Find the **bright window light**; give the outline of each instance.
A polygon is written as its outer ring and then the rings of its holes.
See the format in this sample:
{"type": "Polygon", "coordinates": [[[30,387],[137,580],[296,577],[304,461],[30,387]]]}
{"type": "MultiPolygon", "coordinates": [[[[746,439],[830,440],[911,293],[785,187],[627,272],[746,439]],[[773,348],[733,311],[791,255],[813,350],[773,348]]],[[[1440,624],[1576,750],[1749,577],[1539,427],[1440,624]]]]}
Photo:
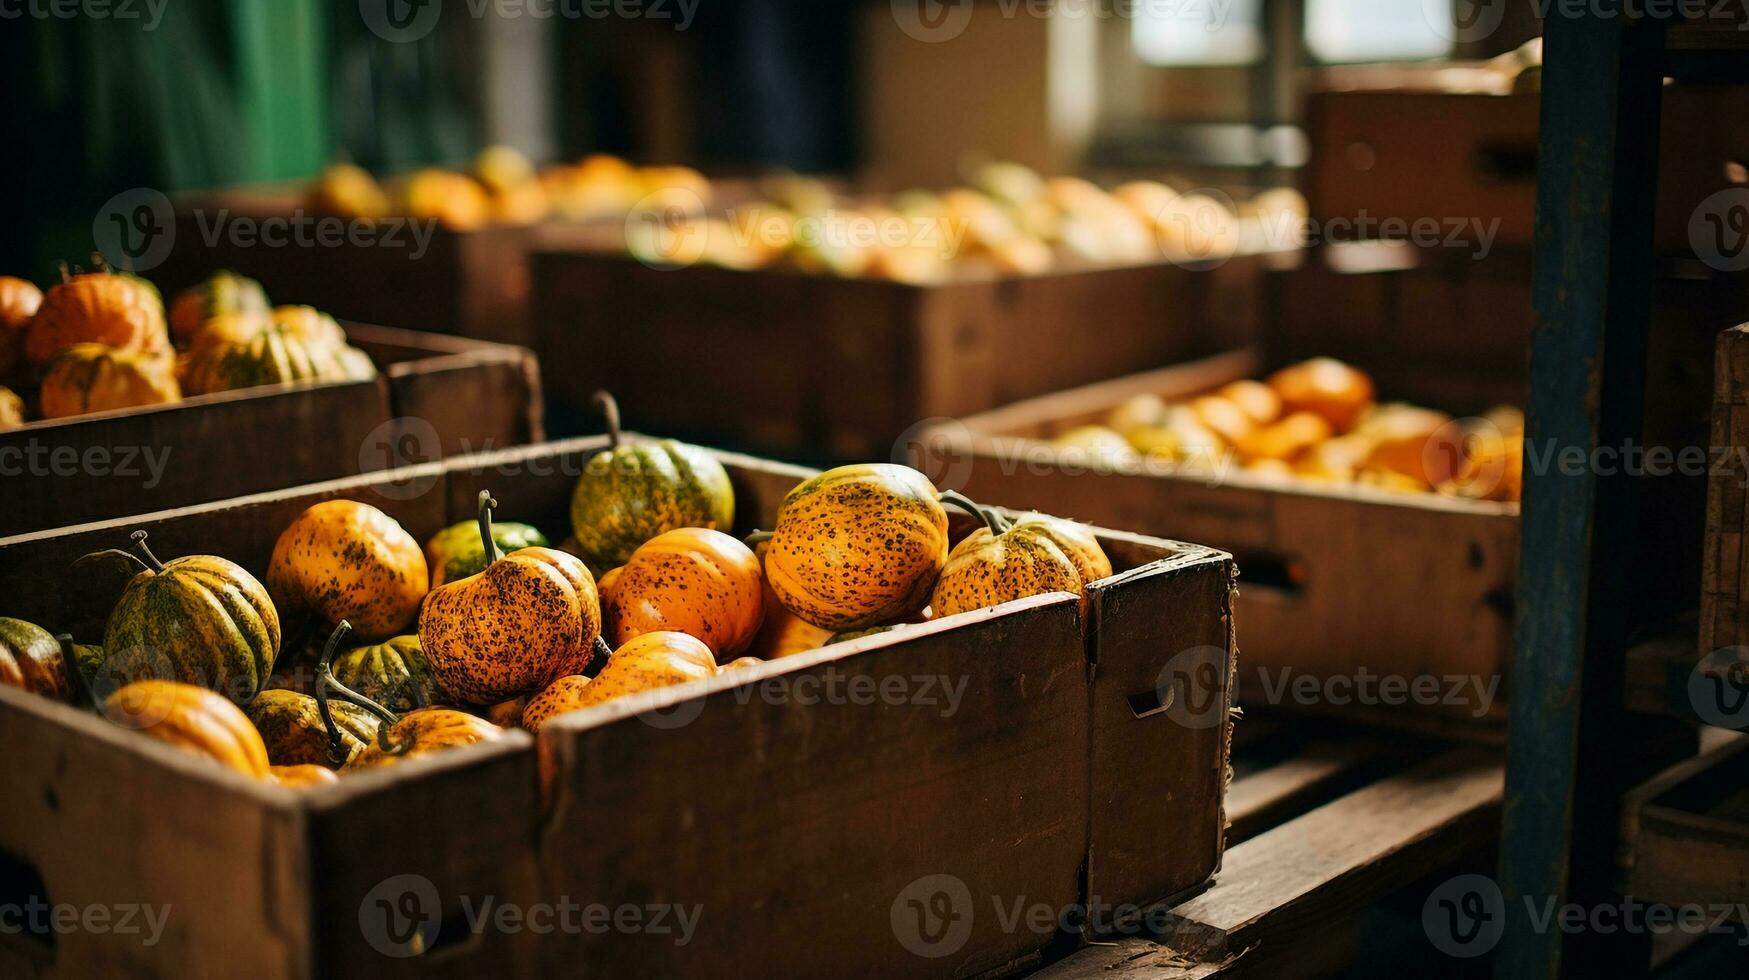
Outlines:
{"type": "Polygon", "coordinates": [[[1427,59],[1451,54],[1452,0],[1307,0],[1305,11],[1307,47],[1318,60],[1331,63],[1427,59]]]}
{"type": "Polygon", "coordinates": [[[1260,25],[1262,0],[1233,0],[1203,3],[1175,1],[1135,3],[1131,29],[1132,44],[1138,56],[1146,63],[1159,66],[1243,65],[1256,63],[1264,53],[1260,25]]]}

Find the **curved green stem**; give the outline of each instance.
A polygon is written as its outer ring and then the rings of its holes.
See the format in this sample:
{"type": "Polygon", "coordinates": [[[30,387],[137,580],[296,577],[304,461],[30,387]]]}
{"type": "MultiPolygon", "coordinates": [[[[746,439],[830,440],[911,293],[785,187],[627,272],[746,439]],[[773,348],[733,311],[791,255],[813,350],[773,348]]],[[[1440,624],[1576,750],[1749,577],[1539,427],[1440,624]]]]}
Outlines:
{"type": "Polygon", "coordinates": [[[493,499],[489,490],[481,490],[478,500],[478,524],[487,568],[503,557],[492,536],[492,510],[500,505],[493,499]]]}
{"type": "Polygon", "coordinates": [[[138,530],[132,533],[131,538],[143,559],[143,563],[149,570],[159,573],[164,572],[164,566],[151,551],[147,544],[148,533],[144,530],[138,530]]]}
{"type": "Polygon", "coordinates": [[[982,520],[993,535],[1001,535],[1011,526],[995,509],[981,506],[965,495],[953,490],[940,491],[940,501],[954,506],[982,520]]]}
{"type": "Polygon", "coordinates": [[[376,702],[353,691],[335,678],[331,668],[332,659],[342,640],[352,629],[349,622],[342,620],[326,642],[317,670],[316,699],[319,713],[326,728],[329,741],[328,751],[330,760],[338,765],[347,761],[341,750],[341,736],[329,705],[328,692],[330,688],[343,699],[375,715],[380,721],[377,734],[378,747],[388,755],[403,755],[411,746],[409,742],[396,746],[389,739],[389,730],[400,718],[395,714],[376,702]]]}
{"type": "Polygon", "coordinates": [[[592,399],[594,404],[604,415],[610,451],[617,449],[621,443],[621,416],[617,401],[612,394],[605,390],[597,390],[592,399]]]}
{"type": "Polygon", "coordinates": [[[69,634],[64,633],[56,635],[63,657],[63,665],[73,690],[88,705],[96,707],[96,696],[79,667],[74,638],[69,634]]]}
{"type": "Polygon", "coordinates": [[[74,561],[75,568],[82,563],[93,560],[109,558],[120,558],[132,562],[142,572],[148,572],[152,570],[139,556],[129,551],[118,549],[106,549],[84,555],[74,561]]]}
{"type": "Polygon", "coordinates": [[[743,543],[751,550],[756,549],[758,545],[766,543],[774,539],[776,533],[769,531],[764,531],[756,530],[743,539],[743,543]]]}

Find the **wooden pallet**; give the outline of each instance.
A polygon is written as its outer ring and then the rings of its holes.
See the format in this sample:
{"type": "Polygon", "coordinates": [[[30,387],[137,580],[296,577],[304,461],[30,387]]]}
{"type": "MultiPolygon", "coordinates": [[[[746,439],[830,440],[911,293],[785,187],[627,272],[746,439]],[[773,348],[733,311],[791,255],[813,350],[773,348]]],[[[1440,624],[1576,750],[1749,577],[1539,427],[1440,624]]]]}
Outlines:
{"type": "Polygon", "coordinates": [[[1252,977],[1283,978],[1338,974],[1354,956],[1356,914],[1429,876],[1489,855],[1496,839],[1503,788],[1501,754],[1490,748],[1415,741],[1354,728],[1243,722],[1235,728],[1234,779],[1227,793],[1228,846],[1222,870],[1210,890],[1170,909],[1169,926],[1146,936],[1095,938],[1086,947],[1035,972],[1029,980],[1116,980],[1133,977],[1167,980],[1252,977]]]}

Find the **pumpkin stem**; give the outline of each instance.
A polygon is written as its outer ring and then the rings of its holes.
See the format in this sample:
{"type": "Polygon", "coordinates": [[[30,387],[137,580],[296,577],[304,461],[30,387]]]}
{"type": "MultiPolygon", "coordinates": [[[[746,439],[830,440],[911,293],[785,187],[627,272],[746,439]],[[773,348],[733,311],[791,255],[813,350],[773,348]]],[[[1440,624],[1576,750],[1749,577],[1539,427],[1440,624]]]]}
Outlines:
{"type": "Polygon", "coordinates": [[[164,572],[164,565],[155,556],[147,544],[148,532],[142,529],[132,533],[131,538],[143,558],[143,563],[149,570],[159,573],[164,572]]]}
{"type": "Polygon", "coordinates": [[[492,535],[492,510],[500,505],[492,497],[490,490],[481,490],[478,500],[478,524],[487,567],[502,558],[502,553],[497,547],[492,535]]]}
{"type": "Polygon", "coordinates": [[[143,572],[152,570],[141,558],[132,552],[118,549],[105,549],[98,552],[86,554],[75,560],[74,564],[75,568],[86,562],[106,558],[121,558],[133,563],[143,572]]]}
{"type": "Polygon", "coordinates": [[[940,491],[939,497],[942,502],[952,505],[982,520],[993,535],[1000,535],[1010,528],[1009,523],[992,508],[988,508],[978,504],[956,490],[940,491]]]}
{"type": "Polygon", "coordinates": [[[59,260],[57,264],[58,273],[63,284],[70,282],[72,277],[69,265],[65,260],[59,260]]]}
{"type": "Polygon", "coordinates": [[[342,620],[327,640],[317,670],[316,702],[329,738],[328,752],[330,760],[339,765],[346,761],[341,749],[341,736],[329,706],[328,693],[330,688],[343,699],[374,714],[380,721],[377,733],[379,747],[386,753],[393,755],[404,754],[410,747],[410,743],[397,746],[389,742],[388,731],[400,718],[376,702],[357,693],[338,681],[332,673],[331,662],[342,640],[352,629],[348,621],[342,620]]]}
{"type": "Polygon", "coordinates": [[[751,550],[756,550],[758,545],[766,543],[774,539],[776,533],[769,531],[762,531],[756,530],[743,539],[743,543],[751,550]]]}
{"type": "Polygon", "coordinates": [[[89,705],[96,707],[96,698],[83,673],[79,668],[74,640],[70,634],[62,633],[55,636],[59,644],[63,659],[63,667],[69,679],[71,688],[89,705]]]}
{"type": "Polygon", "coordinates": [[[617,400],[607,390],[597,390],[593,396],[593,403],[604,416],[606,425],[610,451],[618,449],[621,443],[621,417],[617,400]]]}
{"type": "Polygon", "coordinates": [[[105,257],[98,251],[91,252],[91,259],[93,266],[101,272],[107,274],[112,274],[113,270],[105,257]]]}

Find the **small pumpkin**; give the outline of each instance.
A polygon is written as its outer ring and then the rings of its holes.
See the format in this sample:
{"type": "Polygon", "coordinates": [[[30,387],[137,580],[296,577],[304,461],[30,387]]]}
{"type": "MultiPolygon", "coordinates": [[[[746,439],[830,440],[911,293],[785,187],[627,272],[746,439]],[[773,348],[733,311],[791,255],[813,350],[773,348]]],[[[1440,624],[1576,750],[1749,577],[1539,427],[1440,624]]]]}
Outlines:
{"type": "Polygon", "coordinates": [[[293,691],[276,689],[264,691],[248,706],[247,715],[260,734],[272,763],[277,766],[315,765],[322,766],[337,765],[352,758],[376,737],[377,721],[375,717],[349,703],[337,703],[329,705],[339,736],[339,760],[329,755],[333,746],[322,709],[314,697],[293,691]]]}
{"type": "Polygon", "coordinates": [[[402,634],[411,626],[429,589],[429,575],[424,554],[415,539],[391,517],[371,505],[339,498],[311,506],[282,532],[275,545],[267,574],[267,586],[280,610],[288,615],[312,615],[324,625],[348,620],[365,640],[380,640],[402,634]]]}
{"type": "Polygon", "coordinates": [[[168,679],[212,689],[246,705],[266,685],[281,645],[280,619],[266,589],[243,568],[221,557],[196,554],[161,563],[147,546],[145,530],[132,534],[137,553],[110,551],[101,555],[116,555],[139,564],[141,570],[130,580],[107,620],[103,643],[109,676],[124,682],[168,679]]]}
{"type": "Polygon", "coordinates": [[[245,775],[259,779],[270,778],[269,761],[264,741],[240,708],[222,696],[203,687],[169,680],[140,680],[122,687],[103,701],[102,712],[107,718],[146,736],[201,755],[245,775]]]}
{"type": "Polygon", "coordinates": [[[0,386],[0,430],[19,427],[25,423],[25,407],[22,398],[10,389],[0,386]]]}
{"type": "Polygon", "coordinates": [[[93,343],[82,343],[66,348],[51,361],[43,378],[40,391],[40,405],[43,417],[48,419],[63,418],[117,409],[175,403],[181,400],[181,391],[174,374],[174,361],[169,353],[128,351],[93,343]]]}
{"type": "Polygon", "coordinates": [[[335,651],[350,630],[350,624],[342,620],[329,637],[317,667],[316,701],[329,736],[329,759],[338,761],[344,757],[344,736],[335,717],[336,702],[330,697],[330,693],[377,717],[376,737],[344,762],[342,768],[348,770],[389,765],[409,757],[501,737],[504,730],[486,720],[462,711],[446,708],[424,708],[399,716],[337,681],[331,669],[335,651]]]}
{"type": "Polygon", "coordinates": [[[623,644],[644,633],[671,631],[686,633],[704,641],[724,663],[750,646],[763,620],[763,579],[758,558],[745,544],[720,531],[698,528],[679,528],[652,539],[637,550],[602,591],[604,612],[614,644],[623,644]]]}
{"type": "Polygon", "coordinates": [[[270,774],[273,781],[286,788],[294,790],[312,789],[338,783],[338,778],[332,770],[319,765],[309,764],[287,766],[274,765],[270,767],[270,774]]]}
{"type": "Polygon", "coordinates": [[[433,590],[420,610],[418,635],[426,657],[443,689],[468,704],[489,705],[542,689],[559,677],[583,673],[593,658],[601,631],[601,606],[594,580],[584,563],[570,554],[544,548],[527,548],[502,556],[493,541],[490,518],[496,503],[486,491],[479,499],[479,532],[488,566],[480,573],[433,590]]]}
{"type": "Polygon", "coordinates": [[[599,569],[624,564],[641,544],[670,530],[687,527],[728,530],[734,523],[734,494],[725,468],[706,449],[669,440],[634,444],[622,442],[618,405],[607,392],[596,392],[595,400],[606,415],[609,447],[589,460],[572,494],[571,515],[573,531],[586,559],[599,569]]]}
{"type": "Polygon", "coordinates": [[[765,572],[782,604],[803,620],[832,633],[860,629],[908,617],[923,608],[948,556],[948,521],[940,492],[917,470],[894,464],[861,464],[841,467],[821,473],[792,489],[780,506],[765,562],[765,572]]]}
{"type": "Polygon", "coordinates": [[[389,217],[391,205],[388,195],[369,172],[353,164],[337,163],[325,168],[310,193],[309,206],[315,213],[348,218],[374,220],[389,217]]]}
{"type": "Polygon", "coordinates": [[[200,334],[210,319],[222,315],[265,315],[271,308],[264,290],[259,282],[229,270],[222,270],[176,295],[170,306],[169,321],[173,337],[179,343],[186,344],[200,334]]]}
{"type": "Polygon", "coordinates": [[[188,394],[205,394],[268,385],[354,380],[376,376],[373,366],[365,373],[369,359],[354,349],[311,340],[287,325],[275,322],[249,333],[246,322],[239,322],[208,342],[197,342],[184,361],[181,381],[188,394]]]}
{"type": "Polygon", "coordinates": [[[107,272],[68,276],[63,268],[64,281],[48,290],[27,329],[25,345],[26,358],[34,366],[45,365],[64,349],[79,343],[98,343],[126,351],[162,351],[170,348],[162,304],[155,291],[138,278],[107,272]]]}
{"type": "Polygon", "coordinates": [[[13,618],[0,618],[0,685],[15,687],[64,703],[71,703],[75,700],[77,688],[73,674],[76,666],[67,662],[62,644],[53,634],[33,624],[13,618]]]}
{"type": "Polygon", "coordinates": [[[335,657],[332,668],[335,677],[348,687],[399,714],[428,706],[452,704],[451,699],[438,682],[426,658],[416,635],[394,637],[382,643],[357,647],[335,657]]]}
{"type": "Polygon", "coordinates": [[[1087,584],[1110,576],[1113,568],[1090,527],[1036,513],[1020,514],[1011,522],[990,508],[981,510],[987,524],[956,545],[935,586],[930,605],[937,616],[945,616],[1060,590],[1083,596],[1087,584]]]}
{"type": "Polygon", "coordinates": [[[692,635],[675,632],[654,632],[644,634],[628,642],[615,651],[597,677],[590,679],[578,676],[560,678],[530,700],[523,713],[522,726],[535,733],[552,717],[590,707],[627,695],[716,676],[721,670],[711,649],[692,635]]]}
{"type": "Polygon", "coordinates": [[[1371,405],[1375,394],[1375,385],[1368,375],[1342,362],[1327,357],[1317,358],[1283,369],[1270,377],[1267,384],[1280,399],[1284,416],[1299,412],[1309,412],[1323,418],[1335,432],[1348,432],[1371,405]]]}
{"type": "Polygon", "coordinates": [[[26,280],[8,276],[0,276],[0,380],[11,378],[24,361],[26,328],[39,309],[43,298],[41,291],[32,283],[26,280]]]}
{"type": "MultiPolygon", "coordinates": [[[[441,531],[427,542],[425,552],[431,572],[431,588],[435,589],[444,584],[477,574],[486,568],[486,559],[476,522],[462,522],[441,531]]],[[[546,536],[531,525],[516,523],[494,523],[492,530],[494,542],[502,553],[509,553],[531,547],[549,548],[550,543],[546,536]]]]}

